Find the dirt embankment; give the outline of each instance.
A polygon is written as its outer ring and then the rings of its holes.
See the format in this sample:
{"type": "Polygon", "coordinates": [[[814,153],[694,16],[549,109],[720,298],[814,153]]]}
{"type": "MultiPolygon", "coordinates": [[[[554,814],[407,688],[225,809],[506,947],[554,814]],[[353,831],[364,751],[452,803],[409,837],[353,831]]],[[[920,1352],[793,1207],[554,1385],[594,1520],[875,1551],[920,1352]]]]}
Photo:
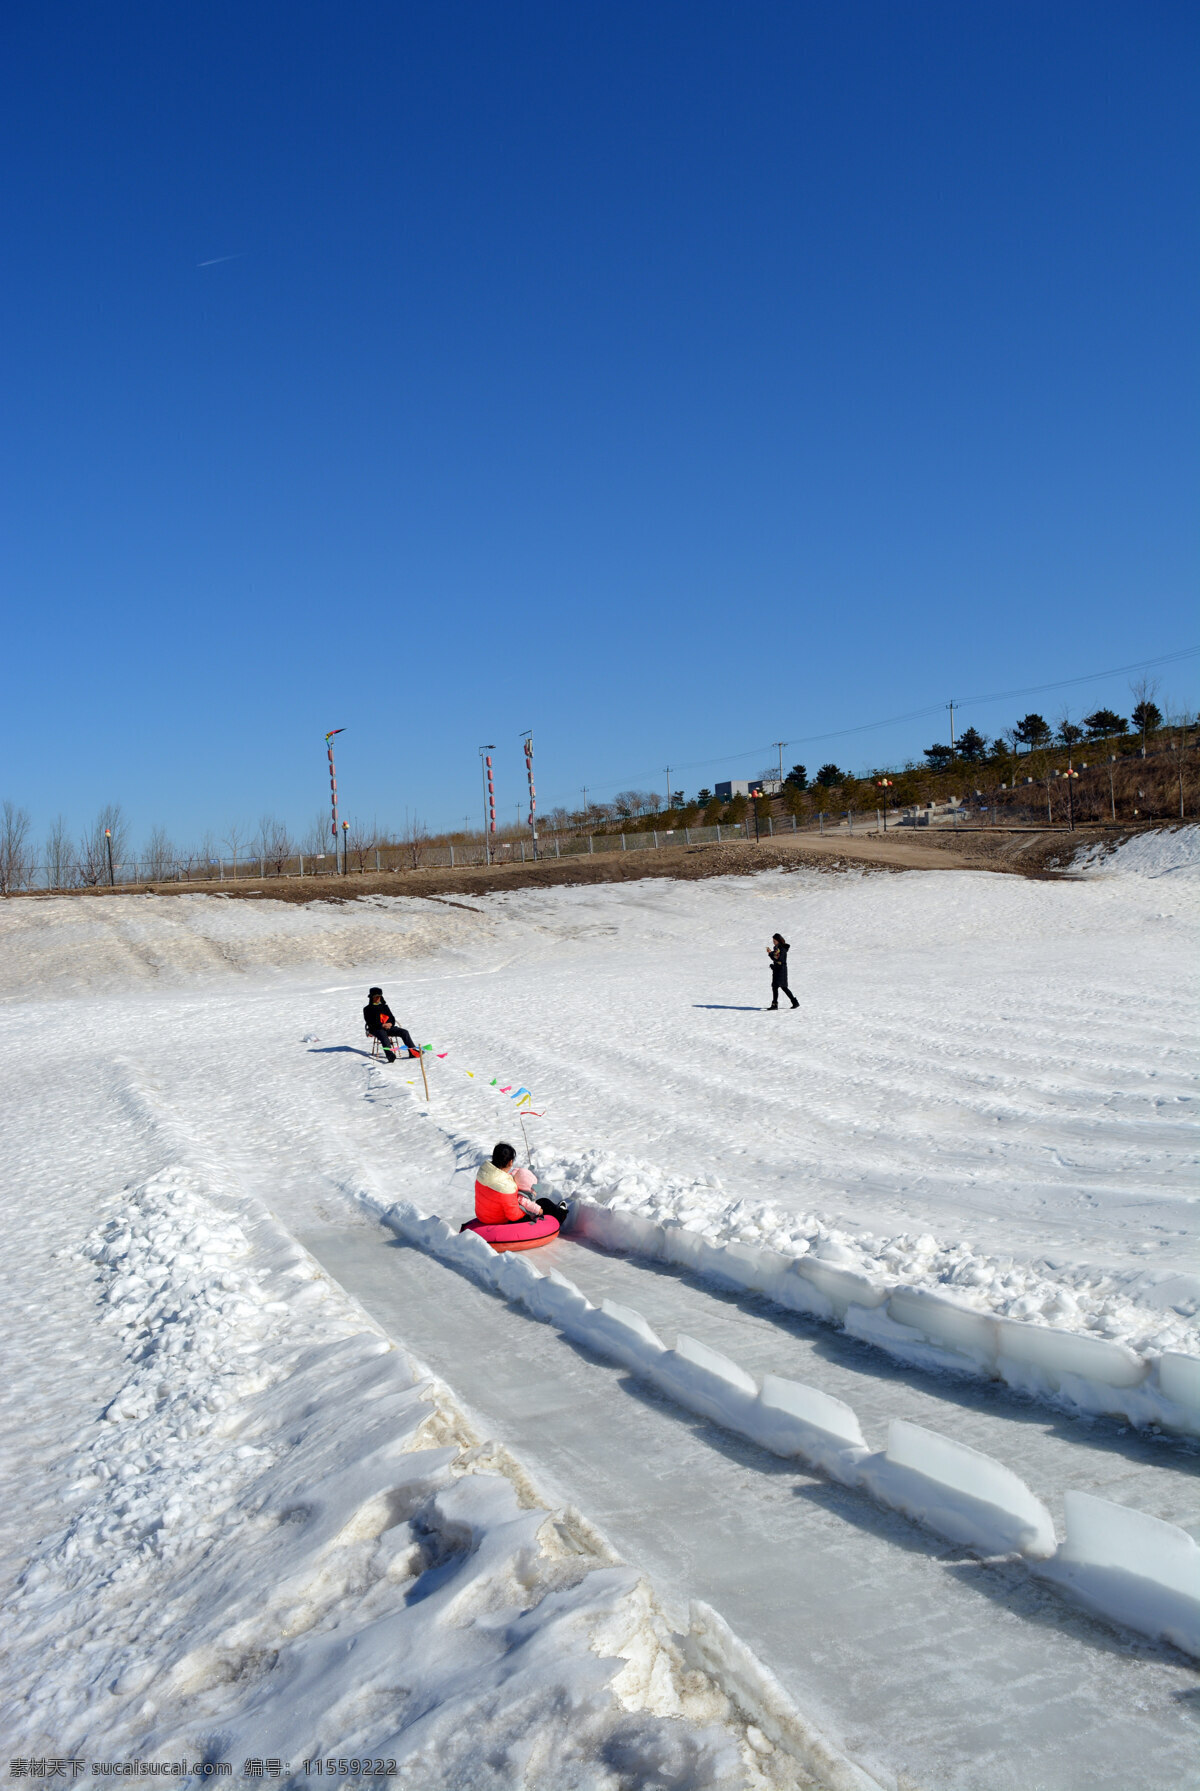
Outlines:
{"type": "Polygon", "coordinates": [[[1066,836],[1061,831],[947,830],[841,836],[836,841],[810,833],[768,839],[597,854],[484,867],[433,868],[360,875],[293,878],[246,878],[235,881],[123,885],[111,892],[103,888],[79,892],[91,895],[146,893],[169,895],[205,893],[240,899],[262,897],[291,902],[346,901],[369,895],[407,895],[446,899],[520,888],[592,884],[660,877],[691,879],[745,874],[764,869],[795,870],[802,865],[830,872],[855,867],[882,871],[981,870],[1037,877],[1058,876],[1077,851],[1097,840],[1118,843],[1112,831],[1079,830],[1066,836]]]}

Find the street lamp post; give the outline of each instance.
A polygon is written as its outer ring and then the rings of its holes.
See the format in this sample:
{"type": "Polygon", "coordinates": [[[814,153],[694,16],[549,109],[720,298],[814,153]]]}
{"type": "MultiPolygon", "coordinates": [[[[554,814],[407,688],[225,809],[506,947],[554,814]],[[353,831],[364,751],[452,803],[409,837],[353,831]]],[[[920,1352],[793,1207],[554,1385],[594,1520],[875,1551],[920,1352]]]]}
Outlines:
{"type": "Polygon", "coordinates": [[[877,787],[884,792],[883,799],[883,830],[887,831],[887,809],[888,801],[887,792],[893,785],[893,780],[885,777],[878,781],[877,787]]]}
{"type": "Polygon", "coordinates": [[[111,827],[105,827],[105,835],[108,867],[109,873],[110,887],[115,887],[111,827]]]}
{"type": "Polygon", "coordinates": [[[348,874],[348,822],[342,820],[342,837],[343,841],[342,858],[342,875],[348,874]]]}

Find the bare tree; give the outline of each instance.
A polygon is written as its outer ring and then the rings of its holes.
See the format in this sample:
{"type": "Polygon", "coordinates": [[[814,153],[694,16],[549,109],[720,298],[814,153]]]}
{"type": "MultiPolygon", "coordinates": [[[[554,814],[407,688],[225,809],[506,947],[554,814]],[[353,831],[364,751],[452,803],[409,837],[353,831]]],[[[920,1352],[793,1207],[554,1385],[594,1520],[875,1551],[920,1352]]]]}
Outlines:
{"type": "Polygon", "coordinates": [[[33,853],[29,841],[31,821],[27,811],[6,799],[0,807],[0,895],[7,896],[30,882],[33,870],[33,853]]]}
{"type": "Polygon", "coordinates": [[[64,817],[60,813],[52,823],[44,846],[47,886],[54,889],[73,888],[77,875],[75,852],[64,817]]]}
{"type": "Polygon", "coordinates": [[[331,817],[327,811],[319,810],[313,819],[300,844],[300,850],[314,859],[332,853],[331,841],[331,817]]]}
{"type": "Polygon", "coordinates": [[[264,815],[259,822],[258,848],[265,868],[271,871],[277,876],[281,876],[295,849],[285,824],[272,816],[264,815]]]}
{"type": "Polygon", "coordinates": [[[94,887],[109,880],[109,853],[111,845],[111,859],[114,873],[124,865],[128,852],[129,828],[120,804],[106,804],[99,812],[91,827],[80,839],[78,860],[82,883],[94,887]]]}
{"type": "Polygon", "coordinates": [[[368,856],[374,852],[379,837],[376,823],[368,825],[355,820],[344,835],[347,855],[353,862],[359,874],[363,874],[367,867],[368,856]]]}
{"type": "Polygon", "coordinates": [[[161,825],[155,824],[151,829],[142,852],[142,870],[146,880],[154,882],[164,881],[174,868],[176,856],[175,846],[161,825]]]}
{"type": "Polygon", "coordinates": [[[643,794],[642,800],[643,810],[653,815],[659,813],[663,806],[664,799],[658,791],[651,791],[643,794]]]}
{"type": "Polygon", "coordinates": [[[180,877],[190,882],[198,870],[205,866],[206,858],[205,847],[189,846],[177,848],[176,863],[180,877]]]}
{"type": "Polygon", "coordinates": [[[407,829],[405,839],[405,847],[414,869],[419,867],[425,850],[430,841],[430,832],[426,824],[414,815],[407,829]]]}
{"type": "Polygon", "coordinates": [[[641,811],[644,800],[641,793],[635,790],[627,790],[616,793],[613,805],[618,817],[624,819],[633,817],[641,811]]]}
{"type": "Polygon", "coordinates": [[[247,830],[243,824],[235,822],[227,827],[225,832],[222,836],[222,842],[228,850],[232,863],[232,879],[236,881],[238,856],[239,850],[246,844],[247,830]]]}
{"type": "Polygon", "coordinates": [[[202,838],[199,850],[199,856],[204,878],[211,880],[213,871],[219,869],[219,855],[217,843],[211,830],[206,830],[202,838]]]}

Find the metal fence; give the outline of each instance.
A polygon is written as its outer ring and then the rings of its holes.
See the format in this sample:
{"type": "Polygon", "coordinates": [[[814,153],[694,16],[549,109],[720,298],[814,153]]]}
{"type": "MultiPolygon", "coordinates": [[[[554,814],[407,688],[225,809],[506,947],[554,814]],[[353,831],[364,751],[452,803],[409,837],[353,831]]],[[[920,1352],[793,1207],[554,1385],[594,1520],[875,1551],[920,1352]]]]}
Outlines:
{"type": "MultiPolygon", "coordinates": [[[[532,840],[498,841],[491,847],[490,862],[496,865],[662,849],[789,836],[800,832],[835,839],[917,829],[1055,830],[1081,824],[1091,828],[1115,824],[1125,828],[1162,823],[1149,815],[1117,820],[1115,797],[1112,818],[1071,814],[1071,785],[1056,772],[953,802],[891,809],[849,809],[818,812],[802,822],[796,816],[768,817],[704,826],[660,827],[589,834],[543,833],[535,850],[532,840]]],[[[158,883],[206,887],[228,882],[339,876],[375,876],[419,870],[482,867],[489,861],[482,839],[445,845],[421,841],[349,848],[346,861],[336,861],[332,854],[295,854],[277,859],[254,853],[238,858],[118,861],[113,866],[113,884],[126,887],[158,883]]],[[[50,865],[31,865],[8,887],[46,891],[108,886],[108,876],[84,880],[74,866],[66,879],[56,880],[50,865]]],[[[1111,766],[1120,762],[1115,759],[1089,769],[1107,775],[1106,792],[1111,795],[1111,766]]],[[[1182,755],[1179,764],[1179,815],[1184,816],[1182,755]]]]}

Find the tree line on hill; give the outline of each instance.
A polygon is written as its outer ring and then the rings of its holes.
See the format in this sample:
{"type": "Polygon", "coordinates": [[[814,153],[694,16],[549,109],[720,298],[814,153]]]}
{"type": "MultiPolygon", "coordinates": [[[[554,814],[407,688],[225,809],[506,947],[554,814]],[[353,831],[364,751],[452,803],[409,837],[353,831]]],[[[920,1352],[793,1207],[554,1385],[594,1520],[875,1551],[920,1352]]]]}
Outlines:
{"type": "MultiPolygon", "coordinates": [[[[968,727],[952,745],[938,742],[923,750],[930,770],[945,771],[957,760],[969,766],[1014,756],[1023,746],[1029,753],[1055,744],[1069,748],[1082,744],[1122,738],[1131,732],[1131,722],[1111,709],[1099,708],[1078,724],[1063,716],[1055,730],[1038,712],[1030,712],[1006,731],[990,741],[974,727],[968,727]]],[[[1152,700],[1143,698],[1132,709],[1132,730],[1141,737],[1142,745],[1163,726],[1163,714],[1152,700]]]]}

